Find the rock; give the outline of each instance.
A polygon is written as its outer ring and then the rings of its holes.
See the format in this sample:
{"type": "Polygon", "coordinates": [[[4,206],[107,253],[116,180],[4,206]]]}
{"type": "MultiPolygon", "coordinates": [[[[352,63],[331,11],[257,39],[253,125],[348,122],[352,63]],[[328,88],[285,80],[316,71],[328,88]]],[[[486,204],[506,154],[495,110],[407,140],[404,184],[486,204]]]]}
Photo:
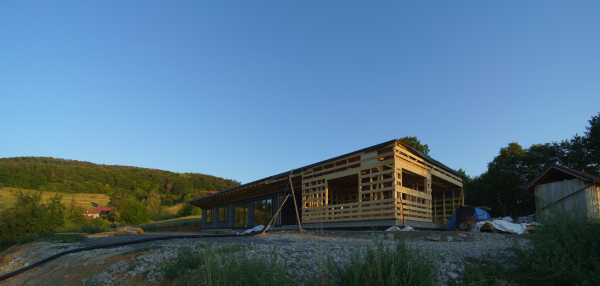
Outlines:
{"type": "Polygon", "coordinates": [[[449,272],[448,274],[447,272],[448,277],[452,279],[456,279],[460,276],[458,274],[453,272],[449,272]]]}

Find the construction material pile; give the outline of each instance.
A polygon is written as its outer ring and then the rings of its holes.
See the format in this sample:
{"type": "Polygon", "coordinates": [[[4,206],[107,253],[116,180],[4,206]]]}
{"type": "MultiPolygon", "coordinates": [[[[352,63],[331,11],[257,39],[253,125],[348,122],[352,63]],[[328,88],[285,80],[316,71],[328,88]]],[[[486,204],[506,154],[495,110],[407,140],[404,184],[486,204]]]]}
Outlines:
{"type": "Polygon", "coordinates": [[[482,220],[477,222],[471,230],[477,232],[482,231],[486,231],[496,233],[504,233],[525,234],[530,232],[534,230],[534,227],[530,224],[526,222],[522,222],[518,220],[514,220],[508,216],[503,218],[499,218],[482,220]]]}

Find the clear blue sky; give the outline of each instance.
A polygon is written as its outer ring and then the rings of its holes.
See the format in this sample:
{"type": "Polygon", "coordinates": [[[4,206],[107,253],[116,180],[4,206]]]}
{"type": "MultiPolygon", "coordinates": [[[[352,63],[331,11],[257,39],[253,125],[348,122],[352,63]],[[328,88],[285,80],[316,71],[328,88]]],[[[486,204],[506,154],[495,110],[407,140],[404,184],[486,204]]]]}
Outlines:
{"type": "Polygon", "coordinates": [[[416,136],[430,147],[432,157],[455,169],[464,168],[470,176],[482,173],[501,147],[515,141],[524,146],[561,140],[583,133],[588,120],[600,110],[600,1],[163,1],[0,1],[0,157],[31,156],[55,156],[97,163],[128,165],[174,171],[204,173],[237,180],[244,183],[404,136],[416,136]]]}

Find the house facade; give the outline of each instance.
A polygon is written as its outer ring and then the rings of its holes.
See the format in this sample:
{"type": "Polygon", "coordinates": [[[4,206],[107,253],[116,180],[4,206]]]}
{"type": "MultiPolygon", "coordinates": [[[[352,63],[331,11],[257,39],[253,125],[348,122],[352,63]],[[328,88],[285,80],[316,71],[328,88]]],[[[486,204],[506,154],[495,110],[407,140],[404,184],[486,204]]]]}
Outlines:
{"type": "MultiPolygon", "coordinates": [[[[285,196],[284,190],[289,176],[291,183],[287,193],[293,187],[296,198],[296,206],[303,227],[315,229],[320,228],[332,229],[339,228],[363,228],[407,225],[424,228],[444,228],[456,209],[464,204],[463,177],[457,172],[403,143],[397,140],[392,140],[383,143],[333,158],[239,186],[190,201],[189,203],[203,209],[203,229],[226,229],[247,228],[263,224],[269,221],[279,207],[285,196]]],[[[289,199],[284,205],[275,222],[275,227],[298,226],[293,200],[289,199]]]]}
{"type": "Polygon", "coordinates": [[[113,210],[109,207],[96,207],[84,212],[84,217],[85,215],[86,219],[91,219],[100,218],[98,217],[102,214],[106,214],[110,211],[113,210]]]}

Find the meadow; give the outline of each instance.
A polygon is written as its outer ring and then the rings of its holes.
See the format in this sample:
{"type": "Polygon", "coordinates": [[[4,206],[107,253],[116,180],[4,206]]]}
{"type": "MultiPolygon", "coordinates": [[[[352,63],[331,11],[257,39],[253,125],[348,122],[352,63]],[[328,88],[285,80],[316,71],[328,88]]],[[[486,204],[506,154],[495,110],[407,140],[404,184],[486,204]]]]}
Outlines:
{"type": "MultiPolygon", "coordinates": [[[[76,207],[77,206],[81,205],[84,209],[88,210],[93,208],[97,206],[107,206],[110,200],[110,196],[103,194],[90,194],[84,193],[70,194],[66,194],[61,194],[62,198],[61,203],[68,207],[71,205],[71,201],[74,199],[76,207]]],[[[26,192],[39,192],[34,190],[11,188],[6,187],[0,189],[0,208],[9,208],[13,206],[16,200],[12,193],[14,191],[20,190],[26,192]]],[[[46,191],[42,193],[42,198],[43,202],[47,202],[49,198],[55,195],[55,193],[46,191]]]]}

